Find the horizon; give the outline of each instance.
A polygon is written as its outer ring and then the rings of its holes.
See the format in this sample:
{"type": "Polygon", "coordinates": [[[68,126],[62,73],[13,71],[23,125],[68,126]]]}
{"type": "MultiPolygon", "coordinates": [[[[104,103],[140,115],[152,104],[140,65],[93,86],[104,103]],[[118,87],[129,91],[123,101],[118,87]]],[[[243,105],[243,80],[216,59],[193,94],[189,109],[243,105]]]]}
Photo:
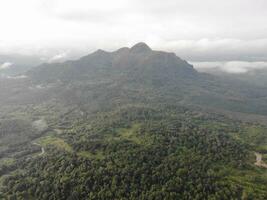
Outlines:
{"type": "MultiPolygon", "coordinates": [[[[257,61],[244,61],[240,60],[224,61],[198,61],[200,62],[195,61],[187,60],[181,57],[174,52],[170,51],[165,51],[167,52],[174,53],[182,59],[186,60],[189,64],[193,65],[194,68],[200,72],[214,73],[214,72],[218,73],[235,74],[233,75],[243,74],[257,70],[267,69],[267,62],[257,61]]],[[[13,59],[6,59],[6,61],[1,63],[1,56],[13,57],[19,57],[23,59],[26,58],[35,60],[34,64],[31,66],[37,66],[43,63],[60,63],[72,60],[76,60],[88,55],[92,54],[100,50],[110,53],[114,52],[122,48],[128,48],[130,49],[138,44],[142,44],[154,51],[164,51],[160,49],[156,49],[150,48],[152,47],[145,42],[141,41],[136,43],[131,46],[123,46],[116,49],[107,50],[105,49],[96,49],[90,52],[84,52],[84,54],[74,54],[70,56],[64,53],[57,54],[49,58],[40,57],[36,55],[30,55],[10,54],[6,54],[0,55],[0,75],[1,71],[8,70],[13,67],[17,64],[20,64],[20,59],[17,63],[9,62],[13,59]],[[40,62],[36,62],[36,59],[40,62]]],[[[30,65],[32,63],[25,63],[30,65]]]]}
{"type": "MultiPolygon", "coordinates": [[[[203,64],[207,64],[208,68],[217,64],[224,70],[226,65],[233,69],[224,71],[242,73],[258,67],[267,67],[267,26],[265,22],[267,15],[265,11],[267,2],[263,0],[252,1],[248,0],[229,0],[217,2],[207,0],[196,2],[192,0],[186,1],[166,0],[163,5],[159,0],[154,1],[150,0],[146,1],[132,0],[127,2],[116,0],[111,3],[103,0],[98,1],[70,0],[31,0],[24,2],[16,0],[11,0],[0,3],[1,8],[0,19],[3,29],[0,34],[0,55],[11,55],[16,54],[24,56],[34,56],[45,62],[58,62],[82,56],[99,49],[113,51],[124,46],[131,46],[138,42],[143,41],[154,49],[173,52],[180,57],[195,64],[197,68],[203,68],[203,64]]],[[[13,61],[2,61],[1,66],[13,61]]]]}

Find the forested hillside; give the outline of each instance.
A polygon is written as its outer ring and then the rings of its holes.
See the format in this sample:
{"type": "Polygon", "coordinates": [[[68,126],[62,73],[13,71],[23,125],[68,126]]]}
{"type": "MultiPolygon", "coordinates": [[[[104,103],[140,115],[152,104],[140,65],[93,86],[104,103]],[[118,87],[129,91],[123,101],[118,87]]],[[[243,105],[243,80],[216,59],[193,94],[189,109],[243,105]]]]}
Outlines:
{"type": "Polygon", "coordinates": [[[134,199],[200,199],[220,200],[225,199],[267,199],[267,169],[254,164],[256,160],[255,152],[263,156],[262,163],[266,163],[267,143],[267,125],[227,116],[222,110],[249,116],[257,115],[265,118],[267,113],[267,89],[239,82],[226,82],[210,75],[198,73],[192,66],[172,53],[153,51],[145,43],[140,43],[131,48],[123,48],[111,53],[101,50],[75,61],[53,64],[43,64],[27,72],[27,78],[16,80],[0,80],[0,121],[0,198],[7,199],[134,199]]]}

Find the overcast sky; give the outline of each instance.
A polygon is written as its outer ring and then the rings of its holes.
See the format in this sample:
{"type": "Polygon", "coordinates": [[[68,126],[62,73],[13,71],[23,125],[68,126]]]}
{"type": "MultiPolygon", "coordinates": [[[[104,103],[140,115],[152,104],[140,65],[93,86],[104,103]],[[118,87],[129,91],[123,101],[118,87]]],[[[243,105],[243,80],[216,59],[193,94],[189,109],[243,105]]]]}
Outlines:
{"type": "Polygon", "coordinates": [[[163,0],[47,0],[2,0],[0,4],[0,22],[1,26],[0,37],[0,54],[14,53],[47,56],[51,56],[50,61],[64,58],[74,53],[85,54],[99,48],[113,50],[122,46],[130,46],[137,42],[144,41],[153,48],[175,52],[178,56],[196,63],[201,61],[210,62],[228,62],[232,61],[251,62],[267,62],[267,0],[261,0],[163,0]]]}

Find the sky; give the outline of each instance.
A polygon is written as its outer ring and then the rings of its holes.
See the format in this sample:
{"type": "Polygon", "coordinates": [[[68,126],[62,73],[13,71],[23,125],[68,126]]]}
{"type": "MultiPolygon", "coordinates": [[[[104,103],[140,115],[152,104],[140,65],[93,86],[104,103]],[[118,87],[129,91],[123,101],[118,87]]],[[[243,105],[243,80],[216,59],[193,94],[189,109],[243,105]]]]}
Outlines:
{"type": "Polygon", "coordinates": [[[0,22],[1,26],[0,37],[0,54],[36,55],[48,62],[60,61],[71,57],[87,54],[99,48],[111,51],[124,46],[131,46],[138,42],[145,42],[154,49],[175,52],[178,56],[191,62],[204,69],[206,64],[208,69],[218,65],[222,70],[226,65],[228,70],[237,73],[243,73],[252,68],[267,67],[267,0],[261,0],[163,0],[63,0],[1,0],[0,5],[0,22]],[[230,70],[232,65],[236,69],[230,70]]]}

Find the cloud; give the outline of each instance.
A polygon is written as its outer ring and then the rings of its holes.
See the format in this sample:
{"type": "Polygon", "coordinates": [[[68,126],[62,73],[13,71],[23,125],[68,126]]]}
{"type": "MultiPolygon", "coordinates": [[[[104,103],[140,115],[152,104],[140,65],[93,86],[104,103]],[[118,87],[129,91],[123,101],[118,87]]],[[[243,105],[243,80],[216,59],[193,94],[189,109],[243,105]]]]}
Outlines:
{"type": "Polygon", "coordinates": [[[83,0],[77,0],[74,2],[71,0],[56,0],[50,1],[48,0],[46,3],[46,7],[48,12],[54,16],[66,20],[82,21],[85,22],[85,21],[92,22],[96,22],[98,23],[102,21],[113,21],[110,19],[115,19],[115,18],[120,16],[124,12],[125,8],[129,8],[129,2],[127,3],[126,1],[122,0],[115,0],[111,2],[104,0],[99,0],[94,2],[90,2],[83,0]]]}
{"type": "Polygon", "coordinates": [[[177,55],[182,57],[188,60],[195,61],[230,61],[235,60],[250,61],[267,61],[267,38],[260,39],[246,40],[226,38],[217,38],[215,39],[204,38],[197,40],[175,40],[167,42],[159,41],[158,48],[162,45],[165,49],[169,49],[171,51],[175,51],[177,55]]]}
{"type": "Polygon", "coordinates": [[[110,50],[114,50],[123,46],[131,46],[136,42],[144,41],[154,49],[172,51],[184,59],[196,62],[207,61],[213,62],[238,60],[248,62],[267,62],[267,14],[266,10],[267,0],[226,0],[222,1],[206,0],[199,1],[191,0],[165,0],[163,4],[161,0],[115,0],[111,1],[103,0],[94,1],[82,0],[30,0],[24,1],[16,0],[0,1],[0,23],[3,28],[0,39],[0,53],[10,54],[15,53],[31,55],[39,55],[46,58],[50,62],[58,62],[75,53],[80,55],[89,53],[99,48],[110,50]],[[68,55],[57,55],[58,52],[68,52],[68,55]]]}
{"type": "Polygon", "coordinates": [[[9,69],[13,64],[14,63],[6,62],[0,65],[0,70],[9,69]]]}
{"type": "Polygon", "coordinates": [[[2,78],[9,79],[24,79],[28,77],[24,75],[13,76],[9,76],[4,74],[0,74],[1,79],[2,78]]]}
{"type": "Polygon", "coordinates": [[[198,70],[204,72],[215,71],[219,71],[233,74],[237,74],[246,73],[254,70],[261,69],[267,69],[267,62],[254,62],[234,61],[230,61],[228,62],[189,62],[198,70]]]}
{"type": "Polygon", "coordinates": [[[61,53],[56,55],[55,55],[48,60],[49,63],[60,62],[64,61],[65,59],[66,61],[67,55],[66,53],[61,53]]]}

